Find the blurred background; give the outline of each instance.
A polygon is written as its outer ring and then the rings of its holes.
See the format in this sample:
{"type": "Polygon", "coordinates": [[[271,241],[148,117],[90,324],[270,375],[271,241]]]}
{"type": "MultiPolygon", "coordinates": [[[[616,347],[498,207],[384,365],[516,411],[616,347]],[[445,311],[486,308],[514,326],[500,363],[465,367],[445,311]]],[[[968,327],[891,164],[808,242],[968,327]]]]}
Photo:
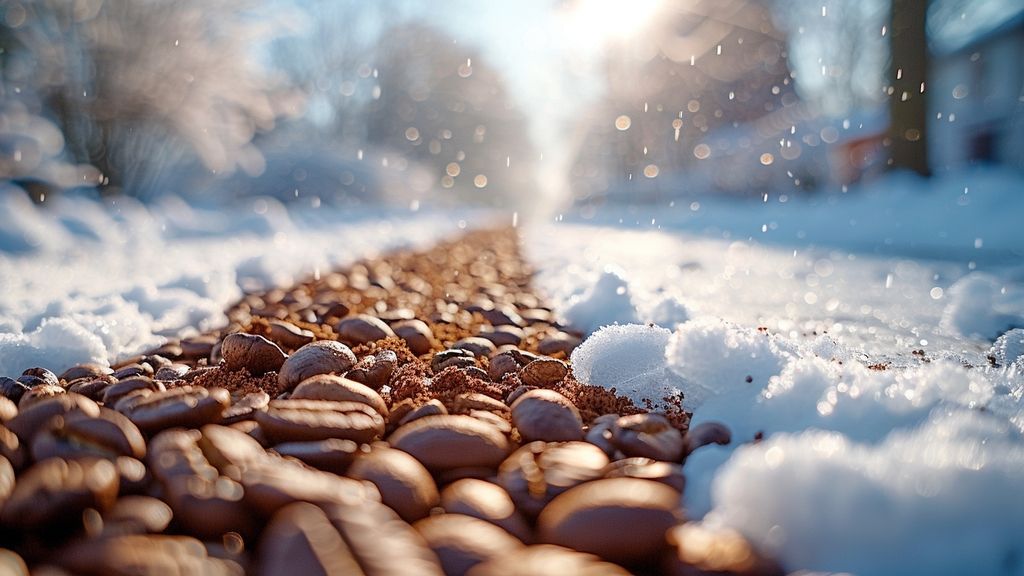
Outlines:
{"type": "Polygon", "coordinates": [[[560,0],[526,0],[505,3],[311,0],[0,0],[0,177],[25,190],[37,203],[71,189],[150,200],[173,193],[203,203],[263,195],[309,206],[478,204],[552,215],[565,212],[590,216],[611,205],[692,207],[692,199],[711,195],[761,199],[845,193],[895,170],[926,177],[987,165],[1017,175],[1024,166],[1024,5],[1016,0],[560,0]]]}

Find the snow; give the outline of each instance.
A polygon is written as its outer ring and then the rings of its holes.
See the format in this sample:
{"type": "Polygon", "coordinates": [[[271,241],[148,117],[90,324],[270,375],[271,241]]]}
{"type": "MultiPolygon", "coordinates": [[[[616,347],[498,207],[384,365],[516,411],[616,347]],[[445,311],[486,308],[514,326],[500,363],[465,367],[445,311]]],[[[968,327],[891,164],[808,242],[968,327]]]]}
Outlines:
{"type": "Polygon", "coordinates": [[[286,285],[396,246],[426,246],[467,226],[487,224],[489,217],[471,210],[410,212],[371,207],[344,211],[322,210],[296,205],[288,208],[271,198],[251,198],[234,205],[193,205],[169,195],[147,206],[127,197],[104,201],[70,193],[34,206],[20,190],[7,186],[0,189],[0,214],[10,214],[0,232],[0,364],[0,374],[15,376],[31,366],[44,366],[58,372],[80,362],[110,363],[152,348],[171,338],[215,328],[225,321],[223,311],[247,290],[286,285]]]}
{"type": "Polygon", "coordinates": [[[751,203],[704,197],[677,207],[610,204],[554,224],[534,224],[525,236],[540,288],[552,298],[556,310],[573,310],[565,320],[591,334],[572,356],[580,380],[614,387],[630,381],[629,396],[639,398],[679,389],[695,423],[718,421],[731,427],[734,443],[702,447],[685,462],[687,515],[737,529],[789,568],[871,574],[1024,574],[1024,507],[1018,493],[1024,482],[1024,260],[1024,239],[1016,222],[1024,211],[1023,180],[1006,172],[974,171],[923,182],[905,175],[890,176],[875,187],[843,195],[751,203]],[[665,298],[683,313],[654,320],[665,298]],[[620,315],[624,294],[635,316],[620,315]],[[626,325],[621,318],[665,327],[626,325]]]}

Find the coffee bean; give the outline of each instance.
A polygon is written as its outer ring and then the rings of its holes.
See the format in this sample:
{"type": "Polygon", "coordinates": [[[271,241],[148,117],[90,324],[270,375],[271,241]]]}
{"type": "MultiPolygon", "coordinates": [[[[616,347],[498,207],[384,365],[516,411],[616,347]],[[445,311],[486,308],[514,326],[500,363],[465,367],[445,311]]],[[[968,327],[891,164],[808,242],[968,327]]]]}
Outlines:
{"type": "Polygon", "coordinates": [[[198,337],[188,338],[183,340],[179,343],[181,350],[181,357],[190,360],[196,360],[210,357],[215,345],[219,344],[219,339],[214,336],[196,336],[198,337]]]}
{"type": "Polygon", "coordinates": [[[432,349],[434,341],[434,336],[428,325],[421,320],[415,319],[410,320],[403,320],[392,325],[393,330],[398,337],[405,341],[411,352],[415,355],[420,356],[427,353],[432,349]]]}
{"type": "Polygon", "coordinates": [[[519,371],[520,380],[525,384],[531,386],[549,388],[559,383],[565,378],[568,373],[568,369],[565,363],[558,360],[547,358],[542,358],[531,362],[522,367],[519,371]]]}
{"type": "Polygon", "coordinates": [[[491,380],[495,382],[500,382],[505,375],[509,373],[515,373],[520,369],[520,365],[516,361],[510,353],[502,353],[491,357],[488,369],[488,375],[491,380]]]}
{"type": "Polygon", "coordinates": [[[594,419],[587,431],[585,437],[586,441],[600,448],[607,455],[611,458],[615,456],[617,449],[611,441],[611,429],[620,416],[617,414],[605,414],[594,419]]]}
{"type": "Polygon", "coordinates": [[[674,576],[687,576],[697,574],[733,574],[737,576],[781,576],[787,572],[773,560],[762,555],[737,531],[726,528],[714,527],[703,523],[690,522],[672,527],[665,536],[670,546],[670,551],[663,566],[664,573],[674,576]]]}
{"type": "Polygon", "coordinates": [[[39,432],[49,420],[55,416],[67,414],[76,411],[82,411],[85,415],[94,417],[99,415],[101,408],[93,401],[75,393],[65,393],[39,402],[26,408],[19,409],[19,414],[6,423],[7,428],[17,435],[22,444],[29,446],[35,434],[39,432]]]}
{"type": "Polygon", "coordinates": [[[459,514],[446,514],[427,518],[416,522],[413,526],[425,540],[428,546],[438,557],[447,576],[463,576],[472,568],[480,563],[500,557],[522,548],[523,544],[501,528],[479,519],[459,514]]]}
{"type": "MultiPolygon", "coordinates": [[[[46,384],[39,384],[30,387],[21,397],[18,404],[19,410],[24,410],[39,402],[63,395],[66,393],[65,389],[58,385],[46,384]]],[[[27,378],[39,380],[41,382],[43,381],[33,376],[27,378]]]]}
{"type": "Polygon", "coordinates": [[[256,419],[267,438],[274,443],[297,441],[313,441],[335,438],[352,440],[358,443],[367,443],[381,436],[384,431],[384,419],[375,409],[361,402],[342,402],[319,400],[288,399],[271,401],[267,410],[256,413],[256,419]]]}
{"type": "Polygon", "coordinates": [[[0,397],[0,424],[7,422],[16,416],[18,412],[17,405],[12,401],[4,397],[0,397]]]}
{"type": "Polygon", "coordinates": [[[314,340],[314,335],[312,331],[300,328],[292,323],[279,320],[269,320],[268,325],[269,330],[268,337],[270,340],[287,349],[294,350],[306,345],[314,340]]]}
{"type": "Polygon", "coordinates": [[[610,442],[627,456],[636,456],[674,462],[682,459],[684,447],[683,435],[662,415],[654,413],[621,416],[611,427],[610,442]]]}
{"type": "Polygon", "coordinates": [[[335,330],[341,340],[352,345],[363,344],[395,336],[394,331],[384,322],[376,317],[365,314],[358,314],[343,319],[335,325],[335,330]]]}
{"type": "Polygon", "coordinates": [[[135,398],[125,406],[118,405],[118,410],[122,412],[144,432],[150,434],[173,427],[196,428],[206,424],[219,421],[224,411],[230,404],[230,394],[223,388],[204,388],[192,386],[185,386],[151,394],[144,397],[140,396],[135,398]]]}
{"type": "Polygon", "coordinates": [[[382,397],[375,391],[369,387],[344,377],[329,375],[317,375],[303,381],[291,393],[290,399],[328,400],[340,402],[347,401],[358,402],[368,405],[384,417],[388,417],[388,409],[382,397]]]}
{"type": "Polygon", "coordinates": [[[372,485],[329,473],[309,468],[288,459],[268,455],[261,460],[247,467],[239,478],[244,490],[245,505],[249,508],[268,518],[283,507],[296,502],[309,502],[321,505],[370,501],[379,502],[380,496],[372,485]]]}
{"type": "Polygon", "coordinates": [[[358,456],[349,468],[347,475],[353,479],[367,481],[375,485],[381,494],[382,502],[392,508],[405,522],[413,522],[427,516],[431,509],[439,504],[439,494],[433,479],[427,469],[414,458],[405,452],[382,446],[374,446],[369,452],[358,456]]]}
{"type": "Polygon", "coordinates": [[[476,419],[484,422],[493,426],[504,434],[509,436],[512,432],[512,426],[507,419],[507,413],[504,417],[492,411],[484,410],[470,410],[468,415],[476,419]]]}
{"type": "Polygon", "coordinates": [[[114,463],[117,469],[119,477],[119,492],[122,496],[132,494],[140,494],[147,491],[151,488],[151,478],[148,470],[143,462],[137,459],[126,456],[120,456],[115,459],[114,463]]]}
{"type": "Polygon", "coordinates": [[[528,392],[537,389],[530,386],[520,385],[511,392],[506,399],[506,404],[510,406],[523,395],[528,392]]]}
{"type": "MultiPolygon", "coordinates": [[[[409,411],[399,420],[398,425],[401,426],[423,417],[435,415],[447,415],[448,411],[444,405],[439,400],[433,399],[409,411]]],[[[393,410],[391,416],[396,416],[393,410]]]]}
{"type": "Polygon", "coordinates": [[[524,325],[523,320],[518,313],[514,306],[506,305],[499,305],[489,309],[482,309],[478,312],[493,326],[509,325],[520,326],[524,325]]]}
{"type": "Polygon", "coordinates": [[[508,414],[510,410],[509,406],[498,400],[484,394],[472,392],[458,394],[453,401],[453,408],[456,414],[467,414],[471,411],[476,410],[482,410],[502,414],[508,414]]]}
{"type": "Polygon", "coordinates": [[[58,378],[63,381],[69,382],[83,378],[96,378],[112,374],[113,370],[109,367],[94,363],[85,363],[73,366],[64,371],[58,378]]]}
{"type": "Polygon", "coordinates": [[[518,347],[526,336],[522,329],[515,326],[505,325],[491,327],[481,326],[478,336],[490,341],[496,346],[506,345],[510,344],[518,347]]]}
{"type": "Polygon", "coordinates": [[[569,357],[574,349],[582,343],[582,339],[576,336],[562,332],[558,332],[543,339],[538,345],[538,350],[541,354],[548,355],[553,355],[561,352],[565,357],[569,357]]]}
{"type": "Polygon", "coordinates": [[[554,498],[569,489],[585,482],[601,478],[609,461],[607,456],[599,449],[591,444],[582,442],[548,443],[537,441],[522,446],[500,464],[497,482],[509,493],[519,511],[533,518],[554,498]]]}
{"type": "Polygon", "coordinates": [[[260,564],[256,573],[261,576],[277,576],[282,574],[339,575],[345,574],[360,575],[365,574],[353,552],[343,538],[331,524],[326,515],[321,509],[311,504],[299,502],[280,509],[271,519],[263,533],[258,548],[260,564]]]}
{"type": "Polygon", "coordinates": [[[154,373],[153,368],[146,364],[135,363],[120,368],[111,375],[117,380],[124,380],[137,377],[151,377],[154,373]]]}
{"type": "Polygon", "coordinates": [[[103,535],[108,536],[119,534],[133,534],[160,533],[167,529],[173,517],[173,513],[170,507],[162,501],[151,496],[129,495],[118,498],[112,508],[103,515],[104,524],[103,535]]]}
{"type": "Polygon", "coordinates": [[[213,576],[226,576],[240,573],[242,569],[237,565],[208,555],[203,543],[193,537],[143,534],[123,534],[91,539],[74,541],[57,552],[53,561],[69,572],[89,576],[102,576],[114,574],[201,574],[213,576]]]}
{"type": "Polygon", "coordinates": [[[181,379],[188,373],[190,369],[188,365],[175,363],[160,367],[154,374],[154,380],[165,381],[171,381],[181,379]]]}
{"type": "Polygon", "coordinates": [[[16,480],[15,469],[5,456],[0,455],[0,510],[2,510],[4,504],[10,496],[14,489],[16,480]]]}
{"type": "Polygon", "coordinates": [[[104,404],[111,407],[115,406],[118,401],[133,391],[145,389],[155,392],[161,392],[167,389],[162,382],[156,381],[144,376],[139,376],[126,379],[110,386],[105,389],[103,399],[104,404]]]}
{"type": "Polygon", "coordinates": [[[656,482],[631,478],[614,478],[597,480],[577,486],[555,497],[539,515],[537,524],[539,537],[542,541],[597,555],[607,560],[621,564],[635,564],[659,558],[666,549],[665,533],[681,519],[678,491],[656,482]]]}
{"type": "Polygon", "coordinates": [[[453,349],[462,349],[472,352],[475,357],[488,357],[495,352],[496,348],[493,342],[484,338],[478,337],[467,337],[457,341],[449,347],[453,349]]]}
{"type": "Polygon", "coordinates": [[[682,467],[679,463],[661,461],[640,457],[635,457],[618,460],[612,463],[605,469],[604,478],[635,478],[659,482],[675,489],[680,493],[684,492],[686,482],[682,467]]]}
{"type": "Polygon", "coordinates": [[[57,376],[51,371],[45,368],[37,367],[33,367],[25,370],[22,374],[22,378],[27,378],[24,380],[18,379],[31,386],[43,384],[54,386],[60,386],[60,382],[57,376]],[[37,384],[29,384],[28,378],[36,379],[37,384]]]}
{"type": "Polygon", "coordinates": [[[387,439],[392,446],[409,453],[430,470],[436,472],[464,467],[496,467],[505,457],[510,449],[506,436],[494,427],[468,416],[450,415],[426,416],[402,426],[387,439]]]}
{"type": "Polygon", "coordinates": [[[503,529],[522,542],[528,542],[532,540],[531,530],[522,514],[516,510],[515,505],[508,493],[499,485],[479,479],[466,478],[452,482],[440,493],[440,505],[447,513],[471,516],[488,522],[503,529]]]}
{"type": "Polygon", "coordinates": [[[307,378],[321,374],[342,374],[352,368],[357,362],[355,355],[349,348],[342,343],[330,340],[322,340],[308,344],[297,350],[285,361],[280,370],[278,380],[280,385],[289,391],[307,378]]]}
{"type": "Polygon", "coordinates": [[[73,524],[81,521],[83,511],[90,507],[103,512],[112,506],[117,496],[118,488],[118,475],[114,464],[106,460],[93,458],[70,460],[54,458],[38,462],[21,474],[0,513],[0,524],[31,529],[57,524],[73,524]]]}
{"type": "Polygon", "coordinates": [[[211,424],[201,427],[201,436],[197,438],[197,445],[209,463],[224,475],[235,478],[243,471],[266,457],[266,452],[253,438],[242,432],[226,426],[211,424]]]}
{"type": "Polygon", "coordinates": [[[583,440],[582,420],[578,411],[571,401],[555,391],[547,389],[537,389],[529,391],[517,398],[511,407],[512,424],[516,427],[524,441],[542,440],[552,442],[578,440],[583,440]]]}
{"type": "Polygon", "coordinates": [[[24,394],[29,390],[28,386],[11,378],[0,376],[0,396],[10,400],[16,403],[18,403],[24,394]]]}
{"type": "Polygon", "coordinates": [[[398,364],[397,354],[390,350],[382,350],[376,354],[364,357],[354,368],[345,374],[346,378],[365,385],[377,391],[388,383],[398,364]]]}
{"type": "Polygon", "coordinates": [[[231,371],[246,369],[250,374],[258,376],[268,372],[280,370],[287,357],[281,349],[274,343],[262,336],[243,333],[233,333],[225,337],[221,343],[220,353],[224,361],[224,366],[231,371]]]}
{"type": "Polygon", "coordinates": [[[13,466],[15,470],[19,470],[27,463],[28,459],[27,451],[15,433],[4,426],[0,424],[0,457],[4,458],[13,466]]]}
{"type": "Polygon", "coordinates": [[[111,376],[105,376],[93,379],[85,378],[75,381],[67,387],[67,391],[83,395],[95,401],[102,401],[107,389],[117,381],[111,376]]]}
{"type": "Polygon", "coordinates": [[[689,429],[684,437],[685,451],[685,455],[688,455],[697,449],[705,445],[711,444],[728,445],[731,441],[731,430],[725,425],[718,422],[706,422],[697,425],[689,429]]]}
{"type": "Polygon", "coordinates": [[[266,409],[270,401],[270,396],[266,393],[261,391],[247,394],[240,399],[232,403],[222,414],[220,423],[226,425],[254,418],[256,412],[266,409]]]}
{"type": "Polygon", "coordinates": [[[440,372],[446,368],[454,366],[458,368],[472,366],[476,366],[475,357],[472,352],[462,349],[448,349],[437,353],[432,357],[431,364],[431,369],[435,374],[440,372]]]}
{"type": "Polygon", "coordinates": [[[107,408],[100,408],[100,415],[93,417],[79,411],[56,417],[51,420],[45,429],[36,434],[31,444],[31,452],[34,459],[38,461],[53,457],[70,458],[93,456],[113,459],[119,456],[144,457],[146,450],[145,442],[139,429],[126,416],[107,408]]]}
{"type": "Polygon", "coordinates": [[[326,440],[307,442],[288,442],[275,445],[272,451],[282,456],[296,459],[316,469],[341,475],[345,473],[357,455],[361,453],[360,445],[350,440],[332,438],[326,440]]]}
{"type": "Polygon", "coordinates": [[[562,547],[544,544],[526,547],[477,565],[469,572],[469,576],[563,576],[569,574],[592,576],[629,576],[630,572],[619,566],[603,561],[595,555],[583,553],[562,547]]]}

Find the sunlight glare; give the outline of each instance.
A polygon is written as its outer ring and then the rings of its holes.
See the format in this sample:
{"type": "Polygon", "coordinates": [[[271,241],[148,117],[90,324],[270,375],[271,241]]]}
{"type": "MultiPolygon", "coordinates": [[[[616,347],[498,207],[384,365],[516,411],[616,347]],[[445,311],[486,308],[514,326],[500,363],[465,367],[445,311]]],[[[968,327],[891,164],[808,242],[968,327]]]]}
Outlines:
{"type": "Polygon", "coordinates": [[[608,41],[618,41],[625,40],[639,31],[654,15],[661,4],[661,0],[636,0],[629,2],[617,0],[578,0],[571,4],[569,23],[574,30],[576,38],[595,44],[602,44],[608,41]]]}

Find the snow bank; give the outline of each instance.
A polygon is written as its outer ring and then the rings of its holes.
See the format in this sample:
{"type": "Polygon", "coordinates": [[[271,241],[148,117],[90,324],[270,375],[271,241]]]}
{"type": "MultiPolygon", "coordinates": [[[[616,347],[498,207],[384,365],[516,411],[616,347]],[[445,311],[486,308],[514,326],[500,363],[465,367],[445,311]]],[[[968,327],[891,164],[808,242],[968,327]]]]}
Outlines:
{"type": "Polygon", "coordinates": [[[971,273],[956,281],[949,289],[949,301],[943,312],[940,326],[948,332],[960,335],[977,337],[992,340],[1010,328],[1024,326],[1024,290],[990,274],[980,273],[971,273]]]}
{"type": "Polygon", "coordinates": [[[288,210],[275,199],[253,198],[228,206],[196,207],[170,196],[148,207],[128,197],[102,201],[72,194],[49,200],[42,206],[33,205],[21,191],[9,186],[0,190],[0,213],[8,215],[0,229],[0,347],[0,375],[17,375],[30,366],[44,366],[57,371],[86,360],[105,364],[158,345],[167,339],[217,327],[224,319],[223,310],[241,297],[243,291],[285,285],[391,247],[429,244],[473,222],[487,222],[483,213],[398,212],[378,208],[344,212],[296,207],[288,210]]]}

